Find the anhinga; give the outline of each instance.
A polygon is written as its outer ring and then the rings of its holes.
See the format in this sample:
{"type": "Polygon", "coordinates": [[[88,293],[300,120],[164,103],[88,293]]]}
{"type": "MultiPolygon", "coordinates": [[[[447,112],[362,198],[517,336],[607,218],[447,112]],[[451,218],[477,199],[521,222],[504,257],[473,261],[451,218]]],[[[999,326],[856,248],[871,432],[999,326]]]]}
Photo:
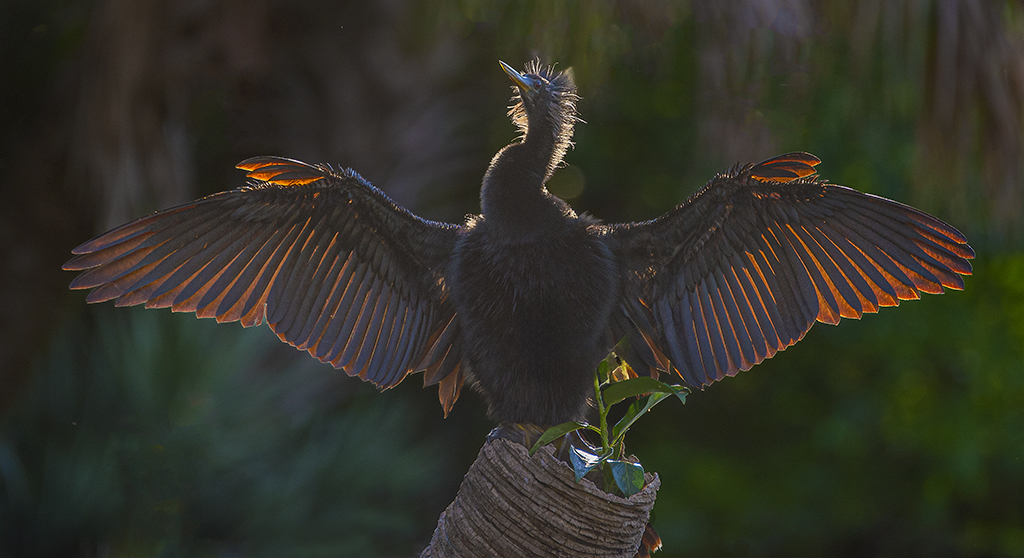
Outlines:
{"type": "Polygon", "coordinates": [[[276,157],[255,157],[237,165],[253,180],[247,186],[152,214],[113,230],[79,246],[63,269],[82,271],[70,288],[91,290],[89,303],[115,299],[118,306],[145,304],[253,326],[266,321],[282,340],[384,389],[396,385],[412,372],[424,371],[424,385],[439,384],[440,400],[447,415],[466,378],[486,399],[491,417],[503,424],[551,425],[584,417],[596,364],[623,338],[623,357],[643,373],[673,372],[696,388],[749,368],[797,342],[817,320],[832,324],[946,288],[962,289],[974,255],[964,236],[948,224],[906,205],[820,180],[812,168],[821,161],[807,153],[792,153],[731,169],[663,216],[643,223],[607,224],[576,212],[544,187],[571,144],[578,97],[571,76],[533,62],[523,74],[502,63],[516,90],[510,115],[523,136],[497,153],[483,178],[480,214],[459,225],[428,221],[408,212],[352,171],[276,157]]]}

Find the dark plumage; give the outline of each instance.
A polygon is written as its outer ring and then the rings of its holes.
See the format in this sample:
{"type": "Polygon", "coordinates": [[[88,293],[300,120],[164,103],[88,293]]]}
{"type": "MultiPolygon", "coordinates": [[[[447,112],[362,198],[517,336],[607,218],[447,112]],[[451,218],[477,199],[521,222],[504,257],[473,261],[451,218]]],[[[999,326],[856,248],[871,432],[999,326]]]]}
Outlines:
{"type": "Polygon", "coordinates": [[[524,136],[497,153],[483,179],[482,213],[459,225],[425,221],[398,206],[354,172],[274,157],[257,157],[238,164],[253,181],[242,189],[221,193],[144,217],[80,245],[64,269],[82,271],[70,288],[92,288],[89,303],[115,299],[117,305],[145,304],[253,326],[265,320],[283,341],[383,388],[393,387],[412,372],[424,371],[424,385],[439,384],[441,404],[447,414],[467,377],[487,400],[491,416],[499,422],[550,425],[583,417],[595,366],[621,338],[619,353],[643,373],[673,372],[697,388],[747,369],[800,340],[816,320],[832,324],[946,288],[961,289],[974,254],[958,230],[909,206],[822,181],[813,172],[820,160],[806,153],[792,153],[718,174],[701,191],[660,218],[648,222],[606,225],[574,211],[543,187],[571,144],[577,98],[571,76],[531,63],[523,75],[501,63],[517,87],[511,117],[524,136]]]}

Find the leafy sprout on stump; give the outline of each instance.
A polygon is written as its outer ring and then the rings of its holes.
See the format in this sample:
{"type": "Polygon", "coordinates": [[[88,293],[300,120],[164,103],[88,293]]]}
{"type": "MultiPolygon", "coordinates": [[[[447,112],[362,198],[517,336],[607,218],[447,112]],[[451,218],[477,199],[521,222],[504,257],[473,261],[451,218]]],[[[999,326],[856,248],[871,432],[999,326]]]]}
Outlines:
{"type": "Polygon", "coordinates": [[[548,428],[530,449],[531,456],[541,447],[559,438],[580,430],[590,430],[600,435],[601,447],[595,449],[596,453],[574,446],[570,446],[569,457],[577,482],[594,469],[601,469],[604,479],[604,490],[608,492],[618,492],[627,497],[639,492],[644,487],[644,470],[639,463],[627,460],[625,456],[625,434],[638,419],[659,403],[674,395],[684,404],[689,389],[680,385],[670,385],[650,377],[639,377],[624,360],[613,368],[616,363],[612,354],[599,364],[594,376],[594,399],[598,411],[599,423],[595,425],[580,421],[570,421],[548,428]],[[611,407],[628,400],[630,404],[622,418],[609,429],[608,416],[611,407]]]}

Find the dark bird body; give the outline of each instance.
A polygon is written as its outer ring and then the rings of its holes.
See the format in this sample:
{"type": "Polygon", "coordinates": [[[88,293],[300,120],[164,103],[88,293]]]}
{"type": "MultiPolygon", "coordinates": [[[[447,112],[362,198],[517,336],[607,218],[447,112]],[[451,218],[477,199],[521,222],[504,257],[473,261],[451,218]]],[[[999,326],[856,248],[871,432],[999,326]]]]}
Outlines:
{"type": "Polygon", "coordinates": [[[813,172],[820,160],[806,153],[790,153],[715,176],[701,191],[660,218],[648,222],[607,225],[573,210],[543,187],[571,144],[577,96],[570,76],[531,64],[523,75],[502,64],[518,88],[511,115],[524,136],[496,154],[484,178],[481,193],[482,214],[456,225],[425,221],[404,210],[352,171],[272,157],[256,157],[238,165],[254,180],[248,187],[215,195],[139,219],[81,245],[64,269],[81,270],[71,288],[94,288],[87,300],[164,307],[251,326],[266,320],[281,339],[353,375],[388,389],[411,373],[424,371],[424,385],[436,385],[446,414],[467,378],[486,398],[491,416],[499,422],[550,425],[584,417],[596,365],[613,348],[642,373],[672,372],[697,388],[747,369],[800,340],[816,320],[832,324],[946,288],[962,289],[974,253],[958,230],[909,206],[822,181],[813,172]]]}
{"type": "Polygon", "coordinates": [[[474,223],[457,245],[451,268],[451,290],[465,339],[478,341],[464,344],[464,357],[494,416],[511,423],[556,424],[582,417],[588,394],[592,393],[594,369],[610,348],[604,335],[620,286],[620,274],[611,251],[600,236],[600,228],[592,219],[571,217],[554,222],[548,237],[507,243],[500,226],[482,218],[474,223]]]}

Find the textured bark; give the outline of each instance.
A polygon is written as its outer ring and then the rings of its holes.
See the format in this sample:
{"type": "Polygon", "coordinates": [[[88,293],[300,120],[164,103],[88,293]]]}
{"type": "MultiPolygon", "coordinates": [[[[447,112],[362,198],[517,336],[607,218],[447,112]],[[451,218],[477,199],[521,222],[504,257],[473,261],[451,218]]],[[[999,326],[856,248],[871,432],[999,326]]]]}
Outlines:
{"type": "Polygon", "coordinates": [[[586,479],[577,484],[570,467],[555,457],[551,446],[544,447],[531,458],[523,446],[501,439],[487,441],[466,475],[455,499],[441,515],[429,546],[421,553],[421,558],[441,558],[483,556],[547,557],[552,556],[590,556],[631,558],[637,553],[660,483],[656,474],[647,473],[645,489],[629,498],[622,498],[605,492],[586,479]]]}

